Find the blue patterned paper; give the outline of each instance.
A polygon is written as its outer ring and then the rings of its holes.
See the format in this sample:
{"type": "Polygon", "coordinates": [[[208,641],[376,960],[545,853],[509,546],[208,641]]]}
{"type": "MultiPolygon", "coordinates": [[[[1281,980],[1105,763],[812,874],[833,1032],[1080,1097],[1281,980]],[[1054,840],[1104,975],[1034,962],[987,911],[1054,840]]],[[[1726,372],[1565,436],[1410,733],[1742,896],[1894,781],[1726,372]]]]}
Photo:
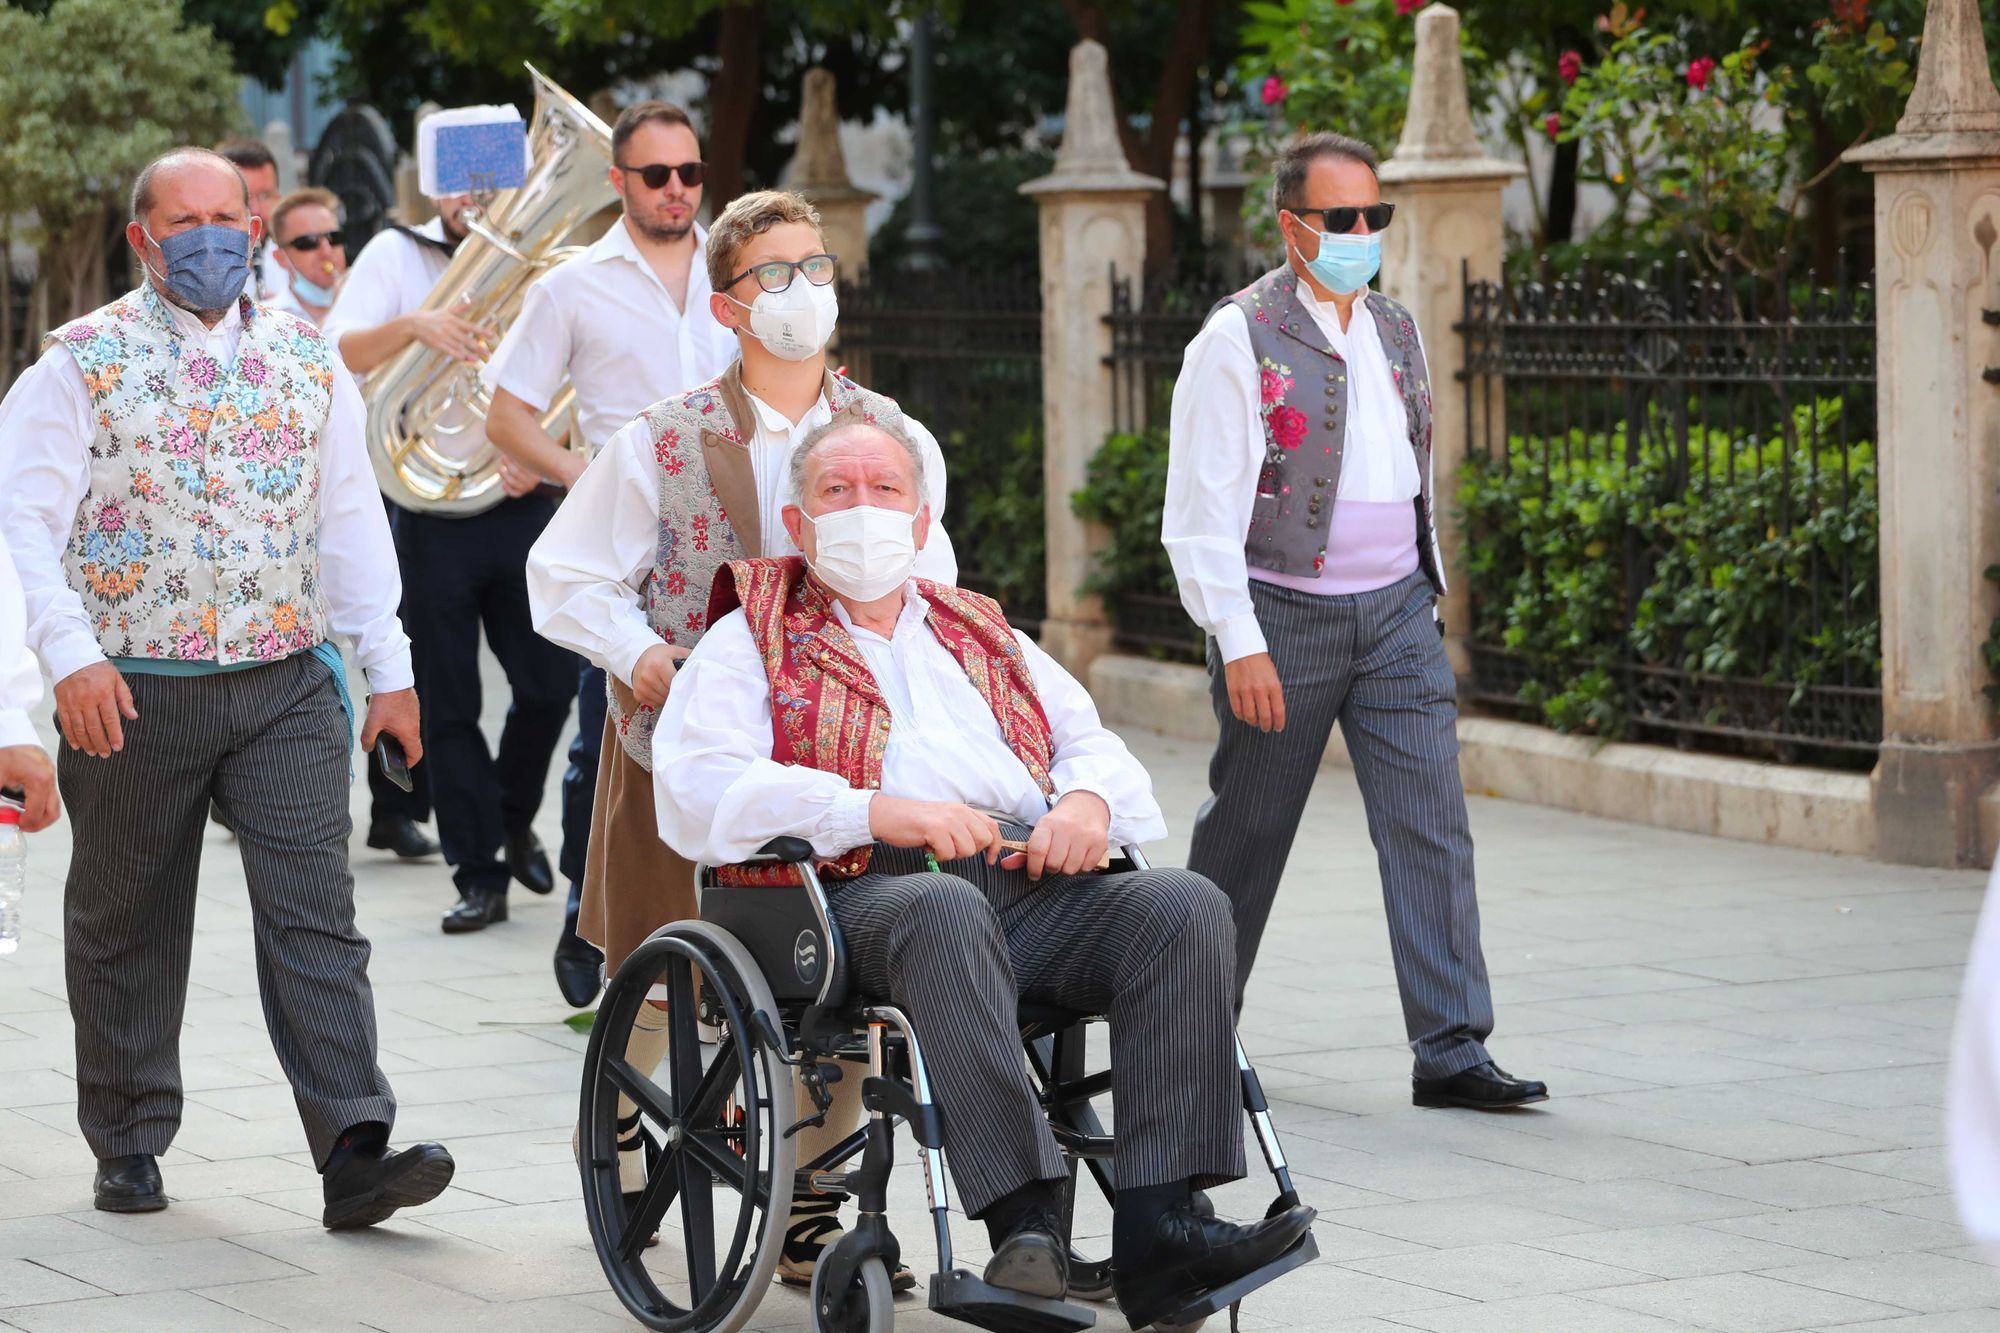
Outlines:
{"type": "Polygon", "coordinates": [[[437,196],[484,192],[519,187],[525,180],[525,122],[518,121],[441,127],[435,133],[434,160],[437,196]]]}

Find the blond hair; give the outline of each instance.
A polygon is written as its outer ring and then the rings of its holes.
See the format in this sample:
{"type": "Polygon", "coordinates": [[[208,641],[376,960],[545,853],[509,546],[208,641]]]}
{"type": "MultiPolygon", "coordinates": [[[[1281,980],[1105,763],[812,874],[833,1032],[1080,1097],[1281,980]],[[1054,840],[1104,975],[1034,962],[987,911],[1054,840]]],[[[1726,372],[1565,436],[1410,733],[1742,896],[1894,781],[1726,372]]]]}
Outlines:
{"type": "Polygon", "coordinates": [[[708,271],[712,291],[722,292],[731,279],[739,275],[738,258],[753,238],[779,225],[803,223],[821,230],[820,215],[803,196],[787,191],[767,190],[742,195],[729,204],[706,233],[706,251],[708,271]]]}
{"type": "Polygon", "coordinates": [[[285,222],[290,213],[302,207],[313,206],[321,207],[333,214],[338,225],[341,205],[339,199],[331,190],[311,186],[298,189],[282,198],[272,211],[271,220],[271,241],[276,242],[283,230],[285,222]]]}

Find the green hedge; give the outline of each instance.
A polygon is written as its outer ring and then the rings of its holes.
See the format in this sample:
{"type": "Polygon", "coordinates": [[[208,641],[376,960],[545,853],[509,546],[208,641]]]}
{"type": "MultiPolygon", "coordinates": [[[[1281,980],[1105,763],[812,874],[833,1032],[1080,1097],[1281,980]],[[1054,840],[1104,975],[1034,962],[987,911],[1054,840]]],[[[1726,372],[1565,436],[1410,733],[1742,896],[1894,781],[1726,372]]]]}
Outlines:
{"type": "Polygon", "coordinates": [[[1509,437],[1507,458],[1473,457],[1462,469],[1458,501],[1469,571],[1475,641],[1506,647],[1529,672],[1518,696],[1556,730],[1622,737],[1630,721],[1617,667],[1632,660],[1684,672],[1792,684],[1795,702],[1814,683],[1879,683],[1880,637],[1876,464],[1872,443],[1838,441],[1841,403],[1830,400],[1794,409],[1790,443],[1777,431],[1763,441],[1737,441],[1722,432],[1694,430],[1683,461],[1659,443],[1678,436],[1677,422],[1655,419],[1628,466],[1626,427],[1554,438],[1509,437]],[[1625,585],[1628,546],[1646,580],[1634,596],[1625,585]]]}

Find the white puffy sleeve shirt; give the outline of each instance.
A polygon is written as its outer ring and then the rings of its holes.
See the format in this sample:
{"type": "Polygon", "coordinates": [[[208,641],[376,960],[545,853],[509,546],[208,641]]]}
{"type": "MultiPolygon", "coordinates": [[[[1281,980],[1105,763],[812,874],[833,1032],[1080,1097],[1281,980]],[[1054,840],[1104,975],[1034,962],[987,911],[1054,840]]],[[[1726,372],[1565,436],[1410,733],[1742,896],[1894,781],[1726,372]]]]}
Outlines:
{"type": "Polygon", "coordinates": [[[26,620],[22,590],[5,539],[4,530],[0,530],[0,748],[41,744],[29,713],[41,699],[40,673],[25,641],[26,620]]]}
{"type": "MultiPolygon", "coordinates": [[[[0,489],[0,530],[7,534],[24,592],[28,645],[54,682],[105,658],[77,593],[70,587],[62,562],[78,509],[89,490],[94,418],[80,369],[68,350],[57,345],[20,376],[0,406],[0,467],[10,482],[0,489]]],[[[407,689],[415,683],[408,642],[397,615],[402,586],[387,522],[364,441],[365,407],[353,379],[335,356],[330,413],[320,439],[319,575],[322,604],[331,635],[348,640],[373,692],[407,689]]],[[[176,328],[224,364],[232,364],[242,325],[234,307],[212,330],[188,313],[170,307],[176,328]]]]}
{"type": "MultiPolygon", "coordinates": [[[[642,599],[645,580],[654,565],[659,539],[658,468],[649,427],[641,417],[618,431],[592,461],[531,550],[526,571],[532,621],[540,635],[580,654],[628,684],[639,655],[662,641],[649,624],[642,599]]],[[[759,419],[750,447],[766,556],[799,555],[779,520],[790,448],[830,416],[824,398],[794,426],[753,399],[759,419]],[[776,417],[784,431],[770,430],[769,417],[776,417]]],[[[903,424],[925,457],[926,489],[933,520],[925,547],[918,553],[915,576],[955,586],[958,570],[952,545],[940,522],[946,495],[944,460],[932,434],[907,416],[903,424]]]]}
{"type": "MultiPolygon", "coordinates": [[[[825,858],[870,842],[869,808],[874,792],[852,788],[840,775],[774,761],[769,681],[746,619],[740,609],[716,622],[678,672],[653,736],[655,808],[663,839],[685,858],[715,863],[742,862],[775,836],[802,836],[825,858]]],[[[835,613],[848,628],[881,690],[894,720],[884,758],[881,792],[918,800],[957,801],[1034,825],[1051,802],[1007,744],[985,700],[926,623],[930,607],[912,583],[892,638],[854,627],[838,602],[835,613]]],[[[1111,845],[1135,845],[1165,836],[1165,824],[1148,775],[1117,735],[1104,727],[1087,691],[1029,638],[1016,631],[1054,737],[1054,798],[1082,789],[1102,797],[1111,812],[1111,845]]]]}

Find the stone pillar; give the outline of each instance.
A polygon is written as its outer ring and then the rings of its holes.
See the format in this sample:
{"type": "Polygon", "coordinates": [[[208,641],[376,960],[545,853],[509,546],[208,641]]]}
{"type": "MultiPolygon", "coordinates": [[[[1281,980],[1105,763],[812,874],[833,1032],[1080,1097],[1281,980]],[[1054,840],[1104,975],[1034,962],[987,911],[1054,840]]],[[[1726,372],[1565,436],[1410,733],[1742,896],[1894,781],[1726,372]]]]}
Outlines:
{"type": "Polygon", "coordinates": [[[2000,776],[2000,727],[1981,687],[1992,682],[1978,652],[2000,603],[1983,570],[2000,560],[2000,387],[1981,381],[1984,368],[2000,364],[2000,333],[1981,314],[2000,305],[2000,94],[1990,76],[1977,0],[1930,0],[1915,88],[1895,134],[1847,155],[1875,175],[1875,202],[1883,696],[1883,745],[1872,779],[1878,856],[1884,860],[1938,866],[1971,866],[1989,859],[1978,830],[1978,800],[2000,776]]]}
{"type": "Polygon", "coordinates": [[[804,73],[798,141],[790,172],[789,187],[811,201],[820,214],[828,250],[840,259],[840,276],[847,281],[860,281],[866,274],[868,243],[866,211],[877,196],[852,184],[840,140],[834,76],[824,68],[814,67],[804,73]]]}
{"type": "Polygon", "coordinates": [[[437,103],[427,101],[418,107],[413,118],[411,149],[400,156],[395,171],[396,202],[394,210],[395,219],[406,226],[419,226],[436,215],[436,210],[429,199],[421,193],[421,182],[414,148],[416,141],[415,127],[441,108],[437,103]]]}
{"type": "Polygon", "coordinates": [[[1211,165],[1203,176],[1203,190],[1208,208],[1209,244],[1213,252],[1233,258],[1244,250],[1242,215],[1246,190],[1252,178],[1242,167],[1230,134],[1221,130],[1215,137],[1216,147],[1211,165]]]}
{"type": "Polygon", "coordinates": [[[1113,426],[1113,381],[1106,359],[1112,347],[1108,325],[1111,272],[1138,277],[1144,265],[1146,201],[1166,183],[1130,169],[1118,140],[1104,47],[1087,39],[1071,49],[1065,135],[1052,173],[1020,187],[1038,202],[1040,213],[1047,560],[1047,608],[1042,645],[1080,679],[1110,645],[1111,632],[1098,598],[1079,593],[1105,535],[1072,514],[1069,496],[1084,484],[1087,465],[1113,426]]]}
{"type": "Polygon", "coordinates": [[[290,123],[284,120],[271,120],[265,127],[262,140],[272,153],[276,164],[277,186],[281,197],[291,193],[303,184],[299,152],[295,149],[290,123]]]}
{"type": "Polygon", "coordinates": [[[1432,442],[1436,520],[1448,591],[1442,605],[1448,655],[1461,678],[1471,672],[1467,642],[1471,626],[1465,561],[1452,501],[1471,429],[1483,439],[1505,440],[1499,393],[1475,395],[1473,410],[1483,413],[1480,422],[1468,421],[1467,396],[1458,378],[1466,363],[1464,338],[1452,329],[1463,315],[1462,280],[1499,280],[1505,247],[1500,196],[1506,183],[1526,169],[1486,154],[1471,121],[1459,43],[1459,12],[1443,4],[1431,4],[1417,16],[1417,49],[1403,137],[1379,173],[1385,199],[1397,205],[1396,218],[1385,234],[1381,290],[1410,308],[1423,335],[1434,401],[1432,442]]]}

